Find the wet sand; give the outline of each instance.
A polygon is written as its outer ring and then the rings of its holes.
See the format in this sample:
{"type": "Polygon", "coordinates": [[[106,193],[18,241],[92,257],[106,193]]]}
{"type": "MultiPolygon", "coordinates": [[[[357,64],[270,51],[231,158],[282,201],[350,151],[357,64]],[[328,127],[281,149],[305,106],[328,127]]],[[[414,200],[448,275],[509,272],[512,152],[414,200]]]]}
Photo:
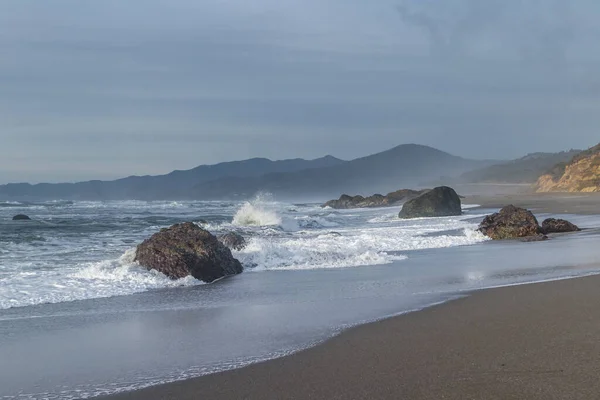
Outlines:
{"type": "Polygon", "coordinates": [[[354,328],[318,346],[291,356],[254,365],[241,369],[107,397],[113,399],[409,399],[589,399],[600,397],[600,275],[582,278],[478,291],[467,297],[421,311],[354,328]]]}
{"type": "Polygon", "coordinates": [[[554,213],[559,214],[563,213],[570,214],[583,214],[585,215],[600,214],[600,193],[512,193],[514,194],[492,195],[467,195],[463,202],[466,204],[478,204],[485,208],[500,208],[506,205],[511,204],[530,209],[535,212],[554,213]]]}

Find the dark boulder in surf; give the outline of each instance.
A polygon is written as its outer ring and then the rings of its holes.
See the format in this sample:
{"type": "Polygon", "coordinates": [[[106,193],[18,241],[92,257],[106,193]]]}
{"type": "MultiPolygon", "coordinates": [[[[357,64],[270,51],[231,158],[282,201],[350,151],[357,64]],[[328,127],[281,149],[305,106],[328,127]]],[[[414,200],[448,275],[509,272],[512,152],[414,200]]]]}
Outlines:
{"type": "Polygon", "coordinates": [[[229,232],[218,236],[218,240],[227,247],[233,250],[239,251],[243,249],[248,245],[244,237],[237,233],[233,232],[229,232]]]}
{"type": "Polygon", "coordinates": [[[544,234],[557,233],[563,233],[580,231],[580,228],[574,224],[564,219],[559,219],[549,218],[543,221],[541,229],[544,234]]]}
{"type": "Polygon", "coordinates": [[[443,186],[437,187],[405,203],[399,215],[400,218],[406,219],[410,218],[431,217],[457,216],[462,214],[461,200],[457,193],[450,187],[443,186]]]}
{"type": "Polygon", "coordinates": [[[224,277],[241,273],[243,269],[241,263],[232,256],[231,250],[224,245],[213,235],[209,232],[190,222],[178,224],[163,229],[146,240],[137,247],[135,259],[141,265],[149,269],[154,269],[164,274],[171,279],[179,279],[190,275],[205,282],[211,282],[224,277]]]}
{"type": "Polygon", "coordinates": [[[509,239],[526,238],[530,237],[539,239],[540,235],[544,236],[536,218],[531,211],[512,205],[510,205],[503,208],[497,213],[485,217],[479,226],[479,231],[492,239],[497,240],[509,239]]]}
{"type": "Polygon", "coordinates": [[[26,220],[30,220],[32,219],[28,216],[24,214],[17,214],[19,215],[15,215],[12,219],[14,221],[21,221],[26,220]]]}

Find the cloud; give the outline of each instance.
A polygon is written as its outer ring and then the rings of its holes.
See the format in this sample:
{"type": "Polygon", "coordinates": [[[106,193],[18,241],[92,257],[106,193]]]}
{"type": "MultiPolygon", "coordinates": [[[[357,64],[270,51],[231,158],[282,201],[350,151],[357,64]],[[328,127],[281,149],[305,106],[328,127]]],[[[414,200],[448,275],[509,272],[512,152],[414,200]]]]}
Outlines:
{"type": "Polygon", "coordinates": [[[464,156],[488,158],[514,157],[536,150],[553,151],[595,144],[600,83],[596,73],[600,57],[594,50],[600,35],[594,18],[600,6],[589,0],[578,1],[420,0],[345,1],[289,0],[208,0],[200,2],[190,0],[102,1],[57,0],[52,2],[26,1],[0,3],[0,172],[0,180],[80,180],[83,170],[93,178],[165,172],[201,164],[257,156],[276,158],[320,156],[329,153],[348,159],[406,142],[421,142],[464,156]],[[494,134],[506,139],[497,145],[488,146],[494,134]]]}
{"type": "MultiPolygon", "coordinates": [[[[421,28],[428,37],[433,51],[438,54],[464,56],[472,55],[487,56],[500,55],[504,57],[516,56],[528,61],[554,62],[566,60],[569,47],[574,40],[575,28],[573,3],[565,0],[533,0],[529,1],[477,0],[449,0],[444,2],[405,0],[396,7],[400,16],[405,23],[421,28]]],[[[550,62],[549,66],[557,65],[550,62]]]]}

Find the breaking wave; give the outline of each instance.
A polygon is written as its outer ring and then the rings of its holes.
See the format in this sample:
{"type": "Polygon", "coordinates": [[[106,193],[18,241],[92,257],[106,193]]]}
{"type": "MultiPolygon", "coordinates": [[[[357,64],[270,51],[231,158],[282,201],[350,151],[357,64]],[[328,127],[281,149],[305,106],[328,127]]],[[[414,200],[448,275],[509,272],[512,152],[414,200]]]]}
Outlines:
{"type": "Polygon", "coordinates": [[[279,226],[282,224],[282,220],[273,208],[273,204],[265,200],[263,196],[257,196],[254,200],[244,203],[240,209],[236,213],[233,218],[232,224],[238,226],[279,226]]]}

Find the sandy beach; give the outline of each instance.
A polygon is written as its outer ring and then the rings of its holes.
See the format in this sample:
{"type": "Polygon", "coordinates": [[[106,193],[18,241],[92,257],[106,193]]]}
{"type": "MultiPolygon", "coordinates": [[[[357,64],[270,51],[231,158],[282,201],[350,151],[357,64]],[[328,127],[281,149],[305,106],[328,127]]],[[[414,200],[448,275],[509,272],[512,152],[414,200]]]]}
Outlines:
{"type": "Polygon", "coordinates": [[[600,393],[600,382],[597,378],[600,371],[600,290],[600,276],[502,288],[474,292],[471,296],[421,311],[354,328],[319,346],[288,357],[257,364],[241,369],[108,397],[107,399],[327,399],[592,399],[600,393]]]}

